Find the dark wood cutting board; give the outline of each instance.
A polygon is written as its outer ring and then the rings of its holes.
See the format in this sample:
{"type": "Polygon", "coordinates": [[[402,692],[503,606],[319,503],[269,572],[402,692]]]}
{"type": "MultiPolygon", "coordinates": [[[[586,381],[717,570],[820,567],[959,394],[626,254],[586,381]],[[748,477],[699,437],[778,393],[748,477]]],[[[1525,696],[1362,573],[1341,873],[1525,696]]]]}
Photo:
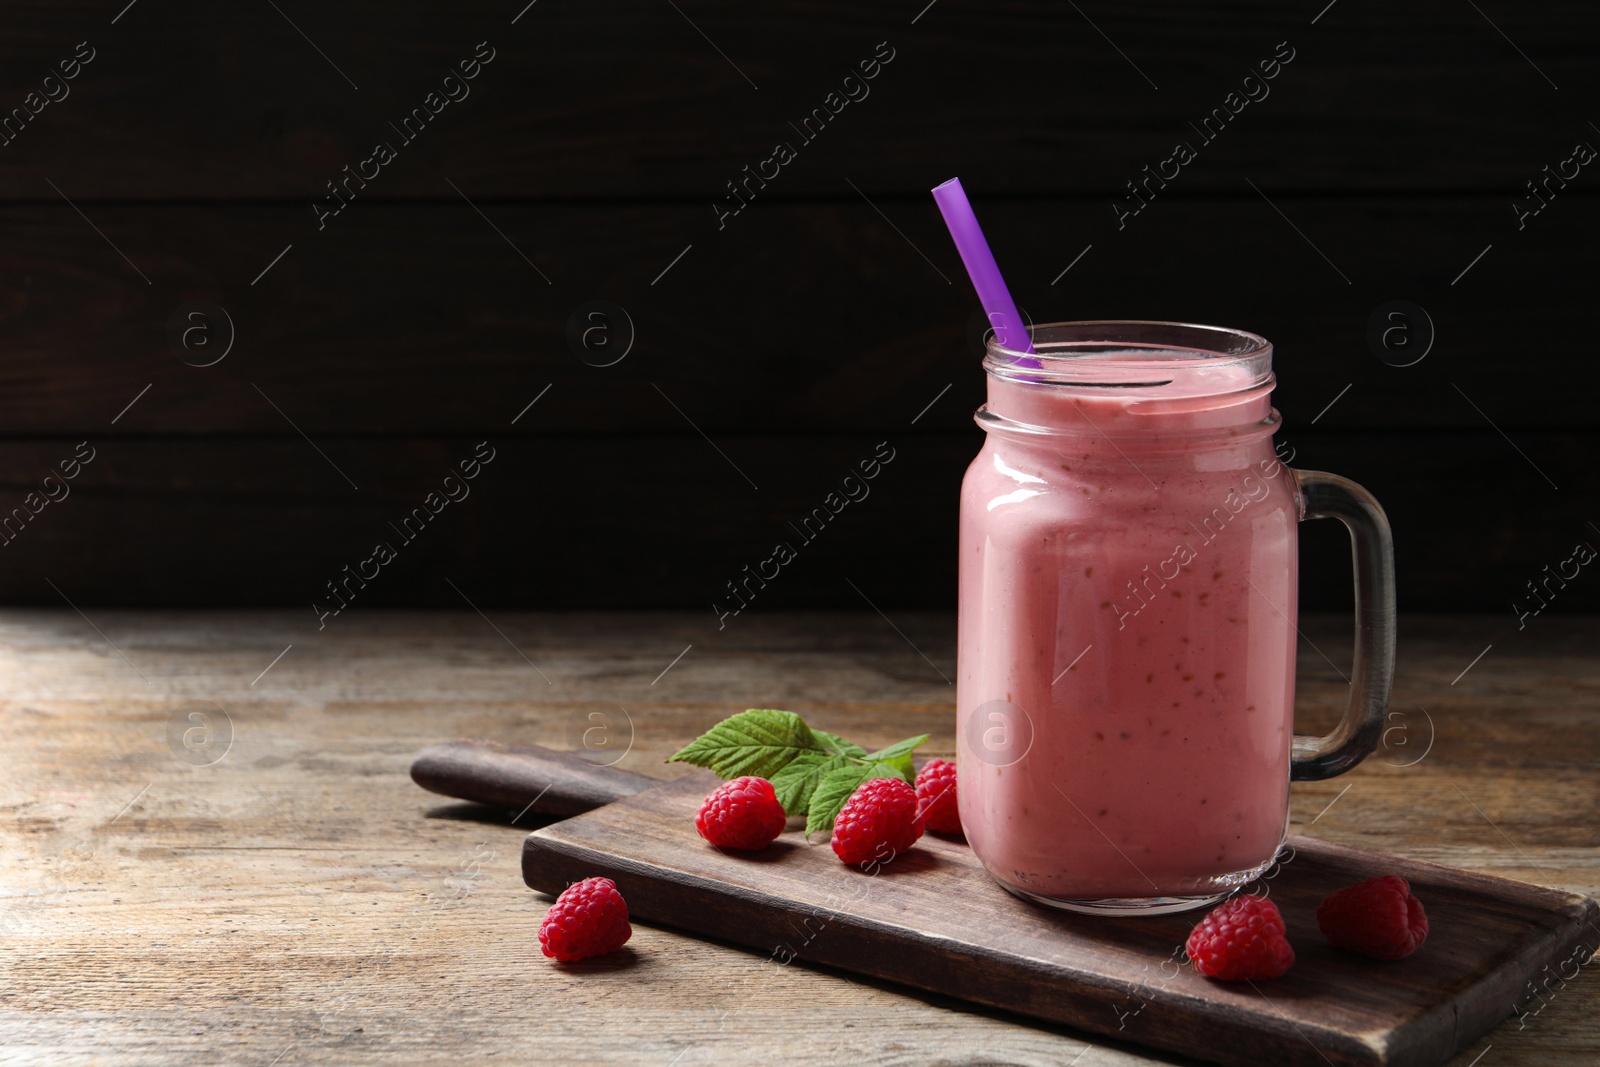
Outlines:
{"type": "Polygon", "coordinates": [[[930,836],[872,876],[840,863],[826,843],[809,845],[794,831],[755,855],[723,854],[696,835],[693,814],[717,780],[704,771],[537,830],[525,839],[522,872],[529,887],[553,894],[584,877],[603,875],[616,880],[635,918],[739,943],[782,963],[794,959],[820,963],[1129,1041],[1230,1065],[1437,1065],[1531,1001],[1534,988],[1572,976],[1600,944],[1600,908],[1586,897],[1298,836],[1265,884],[1284,916],[1298,960],[1287,976],[1253,985],[1213,983],[1177,961],[1198,913],[1146,918],[1101,918],[1061,912],[1014,898],[990,879],[964,842],[930,836]],[[1408,959],[1384,964],[1329,947],[1315,925],[1315,906],[1336,888],[1386,872],[1403,875],[1426,906],[1432,928],[1425,946],[1408,959]]]}

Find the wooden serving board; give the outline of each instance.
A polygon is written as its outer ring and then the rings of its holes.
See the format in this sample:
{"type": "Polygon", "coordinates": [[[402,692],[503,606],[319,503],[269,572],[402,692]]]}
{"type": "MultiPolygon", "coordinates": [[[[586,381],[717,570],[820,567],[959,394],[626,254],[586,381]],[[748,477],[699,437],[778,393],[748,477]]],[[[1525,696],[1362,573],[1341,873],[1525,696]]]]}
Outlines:
{"type": "Polygon", "coordinates": [[[787,833],[762,853],[727,855],[706,844],[694,831],[693,814],[717,780],[704,771],[537,830],[524,841],[523,872],[528,886],[554,895],[576,880],[601,874],[617,881],[634,918],[742,944],[783,963],[793,959],[819,963],[1223,1064],[1439,1065],[1529,1002],[1540,984],[1572,977],[1600,945],[1600,908],[1587,897],[1298,836],[1266,883],[1287,924],[1298,961],[1283,978],[1253,984],[1217,984],[1178,962],[1197,913],[1145,918],[1103,918],[1062,912],[1020,900],[993,883],[964,842],[931,836],[872,876],[840,863],[826,844],[807,845],[799,833],[787,833]],[[1334,949],[1322,938],[1313,915],[1320,900],[1337,888],[1384,873],[1400,873],[1427,907],[1431,928],[1427,943],[1409,959],[1384,963],[1334,949]]]}

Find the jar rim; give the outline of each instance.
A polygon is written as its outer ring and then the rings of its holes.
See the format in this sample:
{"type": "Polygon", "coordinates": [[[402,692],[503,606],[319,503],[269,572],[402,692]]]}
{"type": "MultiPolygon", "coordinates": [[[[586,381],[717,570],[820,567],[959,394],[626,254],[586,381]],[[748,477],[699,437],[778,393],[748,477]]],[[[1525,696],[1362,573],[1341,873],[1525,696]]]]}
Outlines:
{"type": "Polygon", "coordinates": [[[1212,396],[1252,389],[1270,380],[1272,344],[1263,336],[1239,329],[1173,321],[1114,319],[1053,322],[1029,327],[1035,350],[1031,353],[1001,346],[991,333],[986,343],[984,367],[989,374],[1009,381],[1092,390],[1096,395],[1119,391],[1163,398],[1212,396]]]}

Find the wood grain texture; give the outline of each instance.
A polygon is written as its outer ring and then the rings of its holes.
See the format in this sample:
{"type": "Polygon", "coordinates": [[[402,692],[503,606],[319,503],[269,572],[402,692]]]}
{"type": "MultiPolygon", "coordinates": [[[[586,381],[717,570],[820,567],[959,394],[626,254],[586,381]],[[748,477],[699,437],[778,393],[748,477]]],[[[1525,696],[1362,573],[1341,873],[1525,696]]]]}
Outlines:
{"type": "MultiPolygon", "coordinates": [[[[1558,502],[1594,497],[1589,291],[1600,191],[1585,171],[1522,226],[1511,205],[1594,130],[1579,106],[1600,84],[1584,45],[1598,24],[1592,4],[1554,0],[1523,12],[1432,0],[1398,9],[1348,2],[1314,12],[1252,0],[1203,9],[1168,0],[1076,8],[1040,0],[925,5],[613,0],[580,3],[348,4],[316,11],[266,3],[214,9],[24,0],[0,15],[0,117],[12,115],[79,46],[95,49],[69,93],[0,139],[0,481],[20,499],[61,440],[145,438],[150,466],[108,461],[109,498],[87,493],[0,573],[0,597],[54,603],[43,576],[79,573],[74,598],[104,604],[301,603],[411,497],[455,434],[553,438],[532,474],[476,525],[406,557],[418,581],[387,583],[368,602],[441,607],[460,563],[515,607],[699,607],[854,460],[844,436],[967,435],[983,389],[969,336],[976,308],[926,190],[956,171],[967,181],[1020,304],[1035,317],[1166,317],[1254,328],[1275,340],[1286,434],[1347,433],[1324,465],[1370,484],[1406,527],[1402,604],[1500,611],[1594,519],[1558,502]],[[1123,228],[1110,204],[1284,40],[1295,60],[1123,228]],[[882,41],[896,57],[741,213],[720,225],[712,204],[882,41]],[[496,58],[322,228],[312,206],[481,41],[496,58]],[[1400,297],[1426,308],[1438,337],[1423,363],[1396,369],[1367,349],[1368,317],[1400,297]],[[635,345],[615,367],[586,366],[567,338],[574,311],[595,298],[616,302],[634,323],[635,345]],[[174,315],[199,300],[231,315],[236,342],[220,364],[172,344],[174,315]],[[699,432],[744,455],[762,504],[726,502],[743,476],[698,465],[699,432]],[[381,502],[340,500],[302,431],[381,502]],[[608,493],[579,485],[584,464],[603,472],[608,493]],[[641,515],[671,517],[645,534],[641,515]]],[[[973,450],[938,442],[919,488],[817,551],[882,569],[890,604],[949,606],[954,584],[925,580],[951,558],[950,481],[973,450]]],[[[779,606],[857,607],[837,568],[824,581],[774,592],[779,606]]],[[[1342,572],[1310,573],[1306,604],[1338,604],[1342,572]]],[[[1577,583],[1554,610],[1600,607],[1600,586],[1577,583]]]]}
{"type": "MultiPolygon", "coordinates": [[[[697,435],[535,436],[490,432],[479,438],[170,439],[91,437],[97,455],[70,484],[70,496],[44,507],[3,540],[0,594],[8,603],[196,606],[293,605],[315,632],[314,601],[332,607],[326,583],[348,581],[382,539],[399,554],[348,600],[352,613],[379,606],[600,608],[690,606],[714,626],[713,602],[732,608],[726,588],[787,540],[799,556],[751,600],[752,609],[866,607],[862,594],[886,609],[952,607],[960,478],[980,447],[981,431],[923,433],[906,418],[904,429],[877,436],[717,434],[715,447],[697,435]],[[405,541],[396,530],[485,439],[496,452],[466,495],[405,541]],[[884,440],[896,451],[859,499],[804,539],[795,528],[884,440]]],[[[1361,482],[1385,505],[1395,535],[1399,604],[1405,608],[1489,608],[1516,631],[1515,601],[1531,609],[1525,586],[1569,559],[1578,541],[1600,544],[1573,502],[1600,497],[1597,431],[1517,432],[1515,446],[1495,432],[1336,434],[1314,428],[1283,430],[1297,467],[1331,471],[1361,482]]],[[[1351,590],[1348,539],[1335,522],[1302,526],[1302,603],[1308,608],[1347,606],[1351,590]]],[[[0,518],[10,516],[77,445],[76,438],[0,442],[0,518]]],[[[1545,616],[1600,607],[1600,584],[1584,570],[1551,598],[1545,616]]],[[[522,422],[534,418],[563,401],[552,390],[522,422]]]]}
{"type": "Polygon", "coordinates": [[[754,856],[711,848],[694,831],[695,811],[719,779],[705,771],[532,832],[523,845],[523,880],[549,895],[594,874],[613,878],[637,918],[745,945],[779,968],[798,958],[1237,1067],[1275,1067],[1286,1062],[1437,1067],[1515,1011],[1523,987],[1536,988],[1548,974],[1573,979],[1600,946],[1600,908],[1593,899],[1292,835],[1276,869],[1259,884],[1281,910],[1296,951],[1295,965],[1283,978],[1251,987],[1213,983],[1176,961],[1198,914],[1119,919],[1065,914],[1015,898],[991,879],[965,842],[930,835],[887,865],[842,866],[829,850],[789,834],[754,856]],[[1401,965],[1379,966],[1328,946],[1316,933],[1316,906],[1335,890],[1384,874],[1404,876],[1428,909],[1431,929],[1425,946],[1401,965]]]}
{"type": "MultiPolygon", "coordinates": [[[[6,950],[0,957],[0,1043],[17,1060],[70,1064],[202,1062],[253,1065],[492,1061],[740,1065],[775,1053],[806,1067],[852,1062],[887,1067],[935,1062],[1111,1067],[1180,1062],[1023,1018],[797,963],[776,971],[761,956],[641,924],[624,956],[564,969],[539,957],[534,932],[547,904],[522,886],[516,857],[527,823],[427,795],[405,773],[418,748],[453,737],[480,736],[573,748],[595,712],[612,715],[623,769],[677,777],[665,758],[717,718],[752,705],[791,707],[813,723],[872,746],[931,731],[930,754],[949,756],[954,746],[950,689],[916,649],[949,674],[956,633],[951,615],[890,612],[898,632],[876,614],[746,614],[720,633],[696,614],[514,614],[353,612],[320,632],[299,613],[85,611],[90,621],[65,608],[0,612],[0,708],[8,738],[0,757],[0,871],[6,950]],[[194,767],[173,757],[167,723],[192,700],[223,707],[234,725],[233,746],[217,764],[194,767]]],[[[1600,620],[1540,616],[1523,634],[1494,637],[1499,618],[1402,616],[1390,747],[1340,781],[1294,785],[1292,831],[1591,895],[1599,894],[1600,679],[1594,667],[1600,620]]],[[[1529,1017],[1502,1025],[1451,1064],[1508,1067],[1588,1067],[1600,1054],[1600,997],[1590,968],[1523,1005],[1529,1017]]],[[[1347,689],[1330,663],[1350,656],[1345,618],[1304,618],[1297,729],[1327,730],[1343,707],[1347,689]]]]}
{"type": "MultiPolygon", "coordinates": [[[[389,435],[500,432],[546,384],[551,394],[514,427],[518,433],[693,433],[685,415],[708,434],[870,432],[904,428],[963,431],[984,395],[974,298],[936,209],[926,194],[862,203],[841,180],[828,201],[754,206],[719,232],[709,211],[679,204],[482,204],[491,224],[465,204],[354,204],[319,233],[309,210],[281,205],[98,204],[87,214],[139,268],[135,270],[65,203],[0,206],[0,258],[11,284],[0,301],[7,357],[0,369],[0,433],[208,436],[389,435]],[[620,304],[632,324],[633,348],[613,367],[588,366],[568,338],[569,318],[597,298],[620,304]],[[220,355],[222,322],[209,320],[186,352],[168,336],[175,313],[191,301],[211,301],[230,316],[236,343],[215,366],[192,366],[220,355]],[[148,385],[150,391],[112,427],[108,424],[148,385]]],[[[1248,187],[1249,168],[1219,161],[1232,184],[1229,197],[1158,199],[1120,231],[1105,202],[1083,197],[985,204],[983,220],[1020,306],[1040,322],[1066,318],[1162,318],[1248,328],[1272,340],[1286,431],[1394,428],[1523,430],[1597,425],[1584,391],[1550,385],[1585,380],[1589,365],[1586,281],[1600,201],[1576,189],[1519,232],[1505,197],[1292,197],[1269,185],[1270,205],[1248,187]],[[1375,357],[1366,340],[1370,315],[1397,297],[1424,307],[1437,335],[1431,353],[1414,367],[1390,367],[1375,357]],[[1537,349],[1540,374],[1503,374],[1507,353],[1537,349]],[[1450,284],[1490,243],[1494,246],[1456,285],[1450,284]]],[[[608,336],[624,346],[625,325],[611,321],[608,336]]]]}
{"type": "MultiPolygon", "coordinates": [[[[1169,0],[1073,9],[1044,0],[935,5],[806,0],[752,10],[731,0],[703,0],[680,8],[634,0],[537,7],[480,0],[448,7],[357,2],[321,10],[255,4],[200,12],[148,4],[122,15],[86,0],[57,3],[8,4],[4,59],[11,108],[86,37],[99,52],[62,102],[49,105],[0,156],[0,195],[28,198],[53,195],[42,178],[73,176],[83,197],[311,197],[372,147],[483,39],[498,53],[461,102],[447,105],[373,194],[434,197],[447,176],[475,195],[509,197],[677,196],[709,202],[745,166],[761,159],[884,39],[897,56],[804,152],[850,161],[851,177],[865,189],[927,190],[960,154],[963,174],[979,187],[1010,192],[1108,191],[1161,157],[1285,40],[1297,55],[1227,133],[1227,150],[1251,161],[1258,181],[1301,188],[1511,190],[1587,132],[1577,101],[1594,96],[1598,81],[1585,44],[1596,28],[1593,8],[1574,0],[1486,12],[1439,0],[1394,9],[1353,3],[1327,13],[1251,0],[1205,9],[1169,0]]],[[[803,157],[783,178],[786,196],[832,190],[832,181],[803,157]]],[[[1217,171],[1186,177],[1199,190],[1228,185],[1217,171]]]]}

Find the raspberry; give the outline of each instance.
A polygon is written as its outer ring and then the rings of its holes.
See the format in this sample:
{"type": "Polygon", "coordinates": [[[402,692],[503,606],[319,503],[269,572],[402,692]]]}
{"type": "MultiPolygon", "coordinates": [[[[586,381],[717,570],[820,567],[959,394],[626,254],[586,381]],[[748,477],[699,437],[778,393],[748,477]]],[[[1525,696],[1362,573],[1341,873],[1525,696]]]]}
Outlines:
{"type": "Polygon", "coordinates": [[[594,877],[575,883],[562,892],[543,920],[538,935],[544,955],[566,963],[615,951],[623,946],[631,937],[627,906],[613,881],[603,877],[594,877]]]}
{"type": "Polygon", "coordinates": [[[898,778],[873,778],[863,783],[844,804],[836,819],[832,834],[832,849],[844,863],[851,864],[874,860],[886,862],[908,849],[922,836],[924,825],[918,810],[918,797],[911,785],[898,778]]]}
{"type": "Polygon", "coordinates": [[[1330,944],[1382,960],[1395,960],[1409,955],[1422,945],[1428,933],[1428,921],[1421,902],[1411,893],[1409,883],[1399,876],[1390,875],[1367,880],[1336,891],[1321,903],[1317,911],[1318,924],[1330,944]]]}
{"type": "Polygon", "coordinates": [[[1265,897],[1242,895],[1226,901],[1207,914],[1195,927],[1186,942],[1187,953],[1200,973],[1224,981],[1258,980],[1280,977],[1293,964],[1295,955],[1285,936],[1285,926],[1277,906],[1265,897]]]}
{"type": "Polygon", "coordinates": [[[785,828],[787,817],[770,781],[763,778],[746,776],[727,782],[706,797],[695,819],[697,831],[715,847],[752,851],[762,849],[775,840],[785,828]]]}
{"type": "Polygon", "coordinates": [[[957,801],[957,764],[941,759],[933,759],[926,764],[916,776],[916,792],[918,799],[918,811],[927,830],[943,833],[958,834],[962,832],[957,801]]]}

